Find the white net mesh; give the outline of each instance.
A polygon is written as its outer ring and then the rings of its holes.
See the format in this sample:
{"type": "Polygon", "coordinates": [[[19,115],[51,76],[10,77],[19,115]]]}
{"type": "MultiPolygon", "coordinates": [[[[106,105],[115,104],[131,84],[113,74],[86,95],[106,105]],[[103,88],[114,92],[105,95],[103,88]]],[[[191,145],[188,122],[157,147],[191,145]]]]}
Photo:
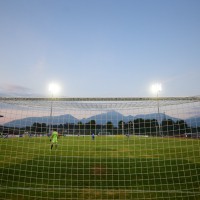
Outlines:
{"type": "Polygon", "coordinates": [[[33,98],[0,98],[0,187],[0,199],[7,199],[200,199],[200,117],[200,97],[188,97],[186,98],[61,98],[57,99],[33,98]],[[52,146],[50,141],[52,128],[59,133],[58,144],[52,146]]]}

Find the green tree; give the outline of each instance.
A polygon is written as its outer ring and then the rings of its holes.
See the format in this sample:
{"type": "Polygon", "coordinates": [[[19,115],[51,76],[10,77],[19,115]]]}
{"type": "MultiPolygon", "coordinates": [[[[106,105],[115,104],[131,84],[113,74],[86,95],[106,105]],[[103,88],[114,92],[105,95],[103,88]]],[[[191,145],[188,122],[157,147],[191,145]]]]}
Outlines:
{"type": "Polygon", "coordinates": [[[121,121],[118,122],[118,129],[120,134],[124,134],[124,128],[125,122],[121,120],[121,121]]]}
{"type": "Polygon", "coordinates": [[[173,136],[174,134],[174,121],[171,119],[165,119],[167,120],[163,120],[161,124],[162,126],[163,135],[173,136]]]}
{"type": "Polygon", "coordinates": [[[135,133],[138,134],[144,134],[145,133],[145,129],[144,126],[145,128],[145,123],[144,119],[140,118],[134,120],[134,125],[135,133]]]}
{"type": "Polygon", "coordinates": [[[113,123],[110,121],[108,121],[106,125],[107,132],[111,132],[113,135],[113,123]]]}
{"type": "Polygon", "coordinates": [[[86,125],[86,129],[90,132],[89,134],[91,134],[91,132],[93,132],[94,131],[96,135],[96,121],[94,120],[90,120],[89,122],[84,125],[86,125]]]}
{"type": "Polygon", "coordinates": [[[133,135],[134,131],[134,122],[133,121],[129,121],[127,124],[128,128],[128,131],[127,131],[130,135],[132,133],[133,135]]]}
{"type": "Polygon", "coordinates": [[[93,131],[96,129],[96,121],[95,120],[91,120],[90,122],[91,128],[93,131]]]}
{"type": "Polygon", "coordinates": [[[175,124],[176,129],[175,127],[176,134],[180,134],[179,135],[183,134],[187,132],[188,127],[187,123],[183,120],[177,120],[177,121],[175,124]]]}
{"type": "Polygon", "coordinates": [[[83,123],[80,121],[77,123],[79,132],[80,135],[82,131],[83,131],[84,127],[83,123]]]}

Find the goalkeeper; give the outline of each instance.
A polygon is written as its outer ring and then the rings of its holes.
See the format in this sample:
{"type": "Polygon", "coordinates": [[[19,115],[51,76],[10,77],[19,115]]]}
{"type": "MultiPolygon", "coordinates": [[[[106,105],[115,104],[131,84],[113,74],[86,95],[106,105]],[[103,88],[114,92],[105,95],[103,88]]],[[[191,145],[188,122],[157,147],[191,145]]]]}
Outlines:
{"type": "Polygon", "coordinates": [[[58,132],[55,130],[53,130],[50,140],[51,144],[51,151],[55,143],[55,148],[57,149],[58,136],[58,132]]]}

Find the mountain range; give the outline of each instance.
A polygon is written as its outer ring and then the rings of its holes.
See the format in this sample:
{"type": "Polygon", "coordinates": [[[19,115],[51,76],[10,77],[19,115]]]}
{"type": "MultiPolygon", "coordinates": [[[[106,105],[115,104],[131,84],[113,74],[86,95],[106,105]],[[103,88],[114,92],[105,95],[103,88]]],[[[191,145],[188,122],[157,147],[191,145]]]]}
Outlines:
{"type": "MultiPolygon", "coordinates": [[[[69,114],[57,116],[53,116],[52,119],[50,116],[36,117],[29,117],[21,119],[15,120],[9,122],[4,124],[4,126],[11,127],[16,127],[20,128],[21,127],[32,126],[32,124],[38,122],[36,123],[54,124],[58,124],[73,123],[75,124],[79,122],[86,123],[92,120],[96,120],[96,124],[105,124],[109,121],[113,123],[114,126],[118,126],[118,122],[122,120],[123,121],[127,123],[127,122],[132,121],[139,118],[146,119],[154,119],[158,120],[159,124],[162,120],[166,119],[170,119],[174,121],[175,122],[180,119],[169,116],[163,113],[159,113],[143,114],[132,116],[133,115],[126,116],[118,112],[114,111],[110,111],[110,112],[98,114],[87,118],[79,119],[78,119],[73,116],[69,114]]],[[[194,118],[189,118],[185,120],[189,126],[200,126],[200,117],[192,117],[194,118]]]]}

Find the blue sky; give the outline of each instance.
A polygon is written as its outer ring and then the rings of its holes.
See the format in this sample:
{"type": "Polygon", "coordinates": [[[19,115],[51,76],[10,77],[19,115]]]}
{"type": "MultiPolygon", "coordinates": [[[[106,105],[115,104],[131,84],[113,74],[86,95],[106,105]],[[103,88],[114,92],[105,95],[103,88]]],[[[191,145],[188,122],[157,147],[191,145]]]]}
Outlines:
{"type": "Polygon", "coordinates": [[[1,71],[0,86],[0,96],[49,96],[48,85],[52,82],[60,83],[61,88],[60,97],[148,97],[154,95],[150,91],[150,87],[153,83],[160,82],[163,89],[159,96],[192,96],[199,95],[200,80],[199,76],[200,72],[200,0],[195,0],[70,0],[0,0],[0,67],[1,71]]]}

